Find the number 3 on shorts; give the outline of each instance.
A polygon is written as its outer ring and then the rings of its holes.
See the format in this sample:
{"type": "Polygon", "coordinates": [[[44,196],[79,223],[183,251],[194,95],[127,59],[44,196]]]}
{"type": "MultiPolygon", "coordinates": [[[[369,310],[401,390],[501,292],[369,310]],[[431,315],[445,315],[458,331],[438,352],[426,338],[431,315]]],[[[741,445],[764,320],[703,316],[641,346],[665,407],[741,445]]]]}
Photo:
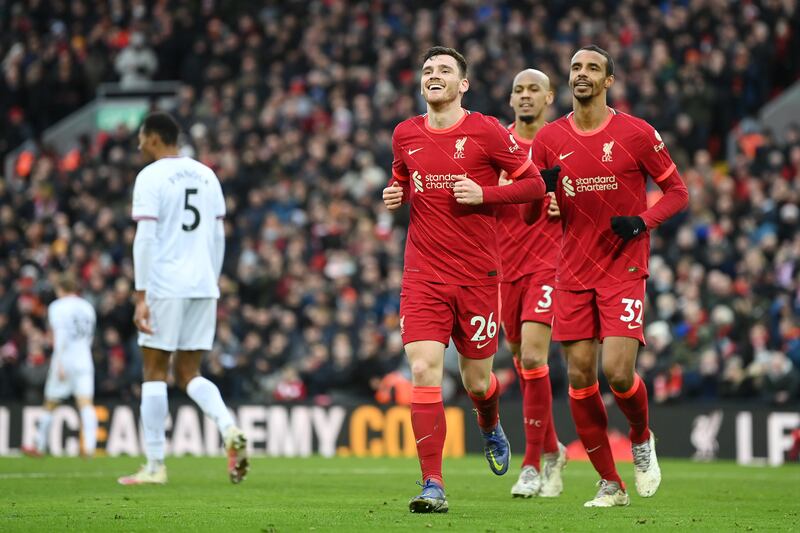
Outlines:
{"type": "Polygon", "coordinates": [[[620,316],[620,320],[627,323],[633,322],[635,316],[635,323],[642,324],[643,305],[642,301],[638,299],[622,298],[621,303],[625,305],[625,313],[620,316]],[[635,312],[638,311],[638,314],[635,312]]]}
{"type": "Polygon", "coordinates": [[[497,323],[493,321],[493,313],[490,313],[488,319],[478,315],[472,317],[469,324],[473,326],[478,325],[477,329],[470,341],[479,342],[486,340],[487,336],[490,339],[494,338],[497,332],[497,323]],[[484,330],[486,334],[484,336],[484,330]]]}

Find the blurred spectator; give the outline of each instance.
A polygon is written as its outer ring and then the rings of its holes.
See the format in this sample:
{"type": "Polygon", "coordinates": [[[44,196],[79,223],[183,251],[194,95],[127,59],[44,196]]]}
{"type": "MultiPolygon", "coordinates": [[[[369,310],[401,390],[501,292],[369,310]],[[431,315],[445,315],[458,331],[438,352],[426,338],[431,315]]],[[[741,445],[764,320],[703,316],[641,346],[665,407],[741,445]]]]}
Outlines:
{"type": "Polygon", "coordinates": [[[136,32],[130,36],[130,44],[122,50],[115,60],[115,70],[120,74],[120,82],[123,88],[130,89],[138,88],[147,84],[155,73],[158,67],[158,59],[153,50],[146,45],[144,33],[136,32]]]}
{"type": "Polygon", "coordinates": [[[765,398],[771,403],[777,405],[782,405],[797,397],[797,394],[800,389],[800,373],[793,365],[791,361],[782,352],[776,351],[771,354],[764,373],[764,381],[763,390],[765,398]]]}

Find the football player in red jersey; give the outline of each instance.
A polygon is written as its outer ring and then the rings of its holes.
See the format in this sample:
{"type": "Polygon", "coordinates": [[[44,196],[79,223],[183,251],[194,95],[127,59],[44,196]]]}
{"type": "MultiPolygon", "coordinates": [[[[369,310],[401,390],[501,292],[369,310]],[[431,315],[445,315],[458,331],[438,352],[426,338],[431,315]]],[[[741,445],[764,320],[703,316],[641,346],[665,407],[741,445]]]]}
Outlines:
{"type": "MultiPolygon", "coordinates": [[[[520,379],[523,396],[523,417],[526,442],[525,453],[519,478],[510,490],[513,497],[557,497],[563,489],[561,474],[566,462],[566,448],[558,442],[552,418],[552,393],[549,376],[548,357],[551,334],[554,281],[561,234],[558,206],[552,193],[543,198],[539,218],[529,225],[523,219],[519,205],[505,205],[497,207],[498,237],[503,275],[501,287],[501,319],[520,379]]],[[[515,114],[515,121],[508,128],[520,146],[528,152],[537,133],[545,123],[546,111],[553,101],[549,78],[540,71],[526,68],[514,77],[509,103],[515,114]]],[[[501,183],[510,182],[501,175],[501,183]]],[[[543,175],[553,171],[541,170],[543,175]]]]}
{"type": "MultiPolygon", "coordinates": [[[[556,184],[556,196],[561,214],[563,235],[557,269],[553,331],[554,340],[562,342],[568,366],[570,404],[578,435],[601,479],[596,497],[584,504],[588,507],[608,507],[629,504],[629,496],[614,464],[607,434],[607,414],[597,386],[598,342],[602,344],[602,367],[619,407],[629,421],[637,492],[644,497],[654,496],[662,478],[655,451],[655,440],[649,428],[647,390],[635,370],[637,351],[643,343],[643,312],[649,253],[649,231],[688,205],[688,192],[658,132],[644,120],[617,111],[607,105],[607,91],[614,81],[614,64],[607,52],[592,44],[578,50],[571,60],[569,82],[573,97],[573,112],[541,128],[533,147],[533,161],[541,168],[560,165],[560,178],[547,177],[551,187],[556,184]],[[649,175],[665,194],[652,206],[646,206],[646,180],[649,175]]],[[[526,209],[531,218],[540,207],[532,202],[526,209]]]]}
{"type": "Polygon", "coordinates": [[[544,196],[545,185],[527,154],[497,119],[463,109],[460,101],[469,88],[466,62],[461,54],[451,48],[433,47],[424,56],[420,89],[427,103],[427,113],[404,121],[396,127],[393,136],[394,159],[391,185],[382,192],[387,209],[398,209],[405,201],[411,205],[401,293],[401,332],[412,373],[412,421],[423,478],[423,491],[409,502],[411,512],[447,512],[442,472],[442,454],[446,431],[445,416],[441,393],[444,353],[451,337],[458,351],[462,380],[476,409],[480,430],[485,442],[484,452],[491,470],[498,475],[506,473],[511,455],[508,443],[498,419],[499,388],[491,367],[497,344],[500,268],[497,244],[495,204],[531,202],[544,196]],[[498,186],[498,171],[505,170],[513,185],[498,186]]]}

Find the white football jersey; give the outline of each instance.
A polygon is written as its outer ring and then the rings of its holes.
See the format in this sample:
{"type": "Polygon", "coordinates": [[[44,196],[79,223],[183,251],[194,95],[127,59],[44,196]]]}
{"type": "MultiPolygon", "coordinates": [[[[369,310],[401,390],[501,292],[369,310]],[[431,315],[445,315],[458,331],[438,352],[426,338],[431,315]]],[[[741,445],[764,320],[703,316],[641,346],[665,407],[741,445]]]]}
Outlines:
{"type": "Polygon", "coordinates": [[[96,314],[94,309],[88,301],[76,295],[69,295],[52,302],[48,308],[48,320],[53,333],[53,358],[58,359],[66,371],[70,372],[93,371],[93,364],[91,350],[96,322],[96,314]]]}
{"type": "Polygon", "coordinates": [[[212,169],[190,157],[166,157],[149,164],[136,177],[133,194],[132,218],[137,221],[149,219],[157,222],[156,241],[153,245],[150,269],[145,289],[149,295],[158,298],[219,298],[217,274],[215,268],[215,228],[217,220],[225,217],[225,202],[220,183],[212,169]]]}

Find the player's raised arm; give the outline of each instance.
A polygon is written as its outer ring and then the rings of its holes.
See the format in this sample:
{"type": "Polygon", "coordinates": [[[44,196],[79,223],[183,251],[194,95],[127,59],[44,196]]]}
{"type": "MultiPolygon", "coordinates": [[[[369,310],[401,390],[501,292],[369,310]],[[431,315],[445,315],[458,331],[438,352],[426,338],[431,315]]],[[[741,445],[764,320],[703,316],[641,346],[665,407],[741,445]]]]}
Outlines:
{"type": "Polygon", "coordinates": [[[535,167],[542,169],[540,173],[545,184],[546,190],[551,196],[550,201],[546,203],[539,201],[530,202],[523,206],[522,212],[523,220],[528,224],[534,224],[539,218],[543,209],[547,209],[550,216],[560,216],[560,212],[552,193],[555,191],[561,168],[558,164],[548,168],[548,161],[544,142],[541,138],[534,142],[531,148],[531,158],[535,167]]]}
{"type": "Polygon", "coordinates": [[[404,203],[408,200],[409,186],[409,173],[401,155],[401,147],[397,144],[396,135],[393,135],[392,142],[393,153],[394,157],[392,165],[392,175],[390,179],[389,184],[383,191],[382,196],[386,207],[390,210],[398,209],[404,203]]]}
{"type": "Polygon", "coordinates": [[[493,118],[489,118],[487,127],[491,130],[487,135],[489,154],[494,163],[508,173],[508,178],[516,182],[506,186],[489,186],[483,187],[483,203],[491,204],[506,203],[526,203],[543,197],[545,193],[545,185],[539,172],[528,156],[527,152],[519,147],[512,135],[493,118]]]}
{"type": "Polygon", "coordinates": [[[655,228],[674,215],[686,208],[688,204],[688,190],[679,174],[663,141],[657,131],[644,121],[640,121],[643,129],[639,149],[640,163],[665,194],[655,204],[638,215],[630,216],[617,216],[611,218],[611,228],[622,240],[627,241],[651,229],[655,228]]]}

